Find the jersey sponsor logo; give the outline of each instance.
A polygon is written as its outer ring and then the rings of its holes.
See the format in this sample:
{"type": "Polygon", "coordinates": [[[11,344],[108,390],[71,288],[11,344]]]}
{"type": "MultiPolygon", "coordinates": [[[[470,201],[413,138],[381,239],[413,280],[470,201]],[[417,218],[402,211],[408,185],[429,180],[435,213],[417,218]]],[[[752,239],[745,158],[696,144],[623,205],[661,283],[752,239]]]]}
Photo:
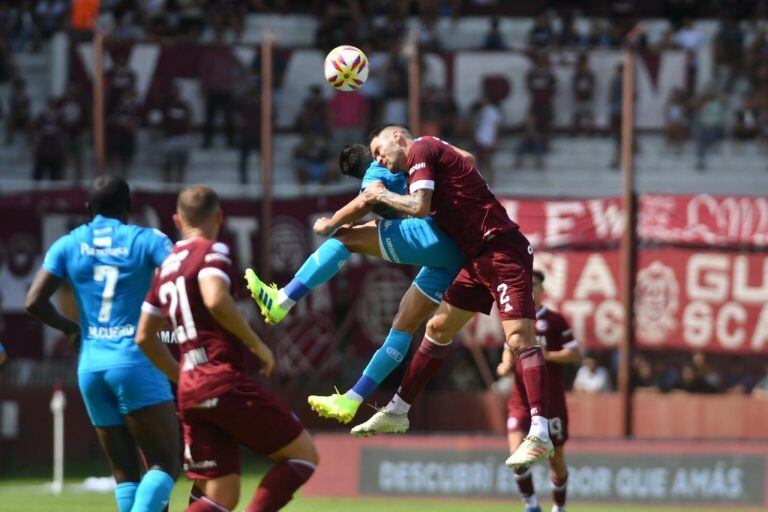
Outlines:
{"type": "Polygon", "coordinates": [[[84,256],[100,256],[123,257],[129,256],[130,252],[127,247],[93,247],[86,243],[81,241],[80,248],[80,254],[84,256]]]}
{"type": "Polygon", "coordinates": [[[230,258],[220,253],[208,253],[204,259],[205,263],[217,262],[222,262],[228,265],[232,265],[230,258]]]}
{"type": "Polygon", "coordinates": [[[183,359],[182,371],[190,371],[199,365],[204,364],[208,362],[207,354],[205,348],[201,347],[189,351],[184,354],[183,359]]]}
{"type": "Polygon", "coordinates": [[[165,330],[158,332],[157,337],[158,340],[165,344],[178,344],[178,339],[174,331],[165,330]]]}
{"type": "Polygon", "coordinates": [[[426,167],[426,162],[421,162],[412,166],[409,170],[409,174],[411,175],[417,171],[421,169],[427,168],[426,167]]]}
{"type": "Polygon", "coordinates": [[[97,326],[88,326],[88,338],[105,339],[119,339],[127,337],[134,337],[136,327],[132,323],[127,325],[113,326],[105,326],[101,327],[97,326]]]}
{"type": "Polygon", "coordinates": [[[185,250],[176,253],[172,253],[164,260],[162,264],[162,268],[160,272],[160,279],[163,279],[169,275],[178,271],[181,263],[189,254],[189,250],[185,250]]]}
{"type": "Polygon", "coordinates": [[[546,332],[549,326],[548,327],[548,322],[544,319],[538,319],[537,321],[536,319],[535,327],[536,331],[538,331],[542,333],[546,332]]]}

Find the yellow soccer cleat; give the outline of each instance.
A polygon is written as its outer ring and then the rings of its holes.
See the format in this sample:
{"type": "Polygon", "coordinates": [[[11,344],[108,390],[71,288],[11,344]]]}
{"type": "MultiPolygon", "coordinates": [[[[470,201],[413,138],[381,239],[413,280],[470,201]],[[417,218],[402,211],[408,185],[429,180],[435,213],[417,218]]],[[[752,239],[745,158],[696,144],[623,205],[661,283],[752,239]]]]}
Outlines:
{"type": "Polygon", "coordinates": [[[403,433],[407,431],[409,427],[409,420],[407,414],[394,414],[380,410],[373,415],[370,419],[363,423],[354,427],[351,431],[351,434],[357,437],[366,437],[386,433],[403,433]]]}
{"type": "Polygon", "coordinates": [[[554,447],[551,440],[544,441],[535,436],[529,435],[524,440],[511,456],[507,459],[505,463],[508,467],[515,468],[526,468],[538,462],[551,458],[554,454],[554,447]]]}
{"type": "Polygon", "coordinates": [[[337,392],[329,396],[319,396],[313,395],[308,397],[308,402],[312,410],[316,412],[320,417],[335,419],[342,423],[349,423],[355,415],[361,403],[351,399],[344,395],[337,392]]]}
{"type": "Polygon", "coordinates": [[[245,276],[248,288],[252,297],[258,304],[261,312],[268,324],[275,325],[280,323],[290,311],[279,306],[278,301],[278,289],[276,285],[268,285],[260,280],[252,269],[246,269],[245,276]]]}

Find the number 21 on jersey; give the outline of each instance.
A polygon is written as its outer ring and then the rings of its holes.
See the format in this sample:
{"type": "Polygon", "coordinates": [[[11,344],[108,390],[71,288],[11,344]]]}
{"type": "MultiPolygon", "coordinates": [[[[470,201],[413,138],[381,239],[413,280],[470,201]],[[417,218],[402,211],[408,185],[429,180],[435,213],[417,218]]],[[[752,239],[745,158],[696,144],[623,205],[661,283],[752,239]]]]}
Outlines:
{"type": "Polygon", "coordinates": [[[177,337],[178,343],[184,343],[189,340],[197,337],[197,332],[189,303],[184,276],[180,276],[174,281],[169,281],[162,284],[159,290],[159,299],[163,305],[169,305],[169,315],[177,337]],[[180,307],[181,313],[182,325],[179,325],[177,314],[180,307]]]}

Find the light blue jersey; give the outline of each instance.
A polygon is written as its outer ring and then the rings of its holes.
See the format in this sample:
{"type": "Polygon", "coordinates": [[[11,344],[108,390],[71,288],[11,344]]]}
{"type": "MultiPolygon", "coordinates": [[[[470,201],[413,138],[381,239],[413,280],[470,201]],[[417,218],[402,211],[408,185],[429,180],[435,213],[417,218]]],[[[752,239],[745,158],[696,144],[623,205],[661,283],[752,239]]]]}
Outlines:
{"type": "MultiPolygon", "coordinates": [[[[402,195],[406,194],[407,188],[407,182],[405,173],[392,173],[386,168],[373,161],[366,171],[361,183],[360,192],[362,193],[368,185],[375,181],[381,181],[387,190],[402,195]]],[[[398,218],[403,216],[399,212],[382,205],[374,205],[374,212],[385,218],[398,218]]]]}
{"type": "Polygon", "coordinates": [[[149,287],[154,270],[169,254],[172,244],[168,237],[158,230],[125,224],[118,219],[96,216],[90,223],[82,225],[56,241],[46,255],[43,268],[60,279],[69,279],[77,300],[81,330],[81,344],[78,371],[82,373],[140,364],[147,365],[151,364],[134,342],[141,306],[149,287]]]}

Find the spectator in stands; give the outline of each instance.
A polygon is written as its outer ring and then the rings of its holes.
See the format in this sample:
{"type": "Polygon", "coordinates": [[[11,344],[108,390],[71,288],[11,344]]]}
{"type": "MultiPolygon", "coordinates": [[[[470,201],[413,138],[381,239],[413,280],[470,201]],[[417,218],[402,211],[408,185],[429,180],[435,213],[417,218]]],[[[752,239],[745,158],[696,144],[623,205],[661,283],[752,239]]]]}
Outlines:
{"type": "Polygon", "coordinates": [[[485,34],[481,48],[485,50],[504,50],[509,48],[503,35],[500,30],[500,19],[496,16],[490,18],[490,22],[489,31],[485,34]]]}
{"type": "Polygon", "coordinates": [[[262,116],[260,86],[258,75],[254,73],[243,91],[239,94],[235,111],[235,120],[237,128],[240,148],[239,155],[239,166],[240,182],[244,184],[248,183],[250,175],[248,161],[252,152],[259,154],[261,142],[261,128],[262,116]]]}
{"type": "Polygon", "coordinates": [[[691,362],[698,375],[712,392],[716,392],[722,390],[722,377],[715,367],[709,364],[706,354],[704,351],[699,350],[693,354],[691,362]]]}
{"type": "Polygon", "coordinates": [[[192,143],[191,139],[192,117],[191,107],[187,101],[182,98],[178,85],[174,83],[171,87],[162,107],[159,111],[159,116],[155,121],[160,123],[163,139],[161,143],[162,165],[165,182],[183,183],[184,181],[192,143]]]}
{"type": "Polygon", "coordinates": [[[16,51],[37,51],[40,47],[40,33],[35,21],[34,6],[32,0],[24,0],[21,2],[11,2],[17,5],[10,8],[10,20],[12,49],[16,51]]]}
{"type": "Polygon", "coordinates": [[[142,28],[134,19],[135,13],[129,10],[125,10],[117,15],[115,26],[109,34],[111,40],[116,41],[130,41],[140,39],[142,38],[144,34],[142,28]]]}
{"type": "Polygon", "coordinates": [[[752,390],[752,395],[764,399],[768,398],[768,369],[766,369],[764,375],[755,385],[752,390]]]}
{"type": "Polygon", "coordinates": [[[137,77],[135,71],[128,66],[128,54],[124,50],[116,55],[112,69],[106,73],[107,94],[106,111],[107,114],[111,113],[118,105],[126,92],[136,90],[137,77]]]}
{"type": "Polygon", "coordinates": [[[696,82],[698,66],[698,52],[706,43],[706,36],[694,24],[694,20],[690,18],[684,19],[683,26],[676,33],[674,39],[675,43],[681,48],[685,50],[687,55],[687,76],[689,88],[692,88],[696,82]]]}
{"type": "Polygon", "coordinates": [[[229,47],[223,44],[220,38],[205,51],[200,61],[199,72],[200,83],[205,103],[205,115],[203,148],[211,148],[214,132],[214,126],[219,113],[223,113],[227,146],[235,147],[233,117],[233,91],[241,74],[241,67],[229,47]]]}
{"type": "Polygon", "coordinates": [[[58,102],[53,98],[49,98],[46,108],[39,114],[34,123],[34,159],[33,180],[38,181],[43,179],[56,180],[61,180],[65,160],[64,133],[58,102]]]}
{"type": "Polygon", "coordinates": [[[618,41],[612,32],[610,25],[598,19],[597,19],[592,22],[588,39],[591,46],[599,48],[613,48],[618,46],[618,41]]]}
{"type": "Polygon", "coordinates": [[[634,358],[632,366],[631,383],[632,388],[636,390],[659,392],[661,389],[660,383],[654,373],[651,365],[646,358],[638,355],[634,358]]]}
{"type": "Polygon", "coordinates": [[[442,46],[435,31],[437,19],[436,13],[432,12],[434,9],[422,9],[418,20],[417,31],[419,44],[422,50],[426,52],[432,51],[432,52],[440,50],[442,46]]]}
{"type": "Polygon", "coordinates": [[[370,113],[370,107],[368,99],[358,90],[350,92],[344,92],[336,91],[329,101],[328,108],[330,123],[333,135],[331,152],[335,153],[341,150],[346,145],[352,142],[365,140],[366,131],[368,124],[368,117],[370,113]]]}
{"type": "Polygon", "coordinates": [[[576,132],[581,132],[590,130],[593,126],[593,118],[594,104],[593,104],[595,85],[595,76],[589,67],[587,54],[581,53],[578,58],[572,83],[574,100],[575,98],[573,127],[576,132]]]}
{"type": "Polygon", "coordinates": [[[675,88],[670,95],[670,97],[665,107],[666,139],[667,144],[677,152],[681,152],[683,144],[688,135],[689,123],[689,102],[686,96],[686,91],[682,88],[675,88]]]}
{"type": "Polygon", "coordinates": [[[309,90],[309,94],[305,100],[297,117],[296,124],[298,131],[302,133],[312,131],[319,135],[323,135],[328,133],[330,129],[330,124],[328,108],[328,104],[319,85],[312,85],[309,90]]]}
{"type": "Polygon", "coordinates": [[[722,20],[714,41],[714,56],[715,68],[718,86],[727,92],[732,91],[735,82],[741,74],[744,51],[744,43],[745,35],[736,20],[728,17],[722,20]]]}
{"type": "Polygon", "coordinates": [[[35,10],[35,16],[40,30],[41,36],[45,39],[50,38],[53,34],[61,29],[65,15],[68,11],[68,6],[64,0],[38,0],[35,10]]]}
{"type": "Polygon", "coordinates": [[[433,85],[428,85],[421,98],[422,102],[421,117],[421,134],[442,137],[449,139],[453,139],[457,109],[449,91],[437,87],[433,85]]]}
{"type": "Polygon", "coordinates": [[[760,110],[757,106],[755,99],[750,92],[746,92],[742,95],[741,104],[733,113],[733,119],[732,134],[735,139],[742,141],[755,139],[760,134],[760,110]]]}
{"type": "Polygon", "coordinates": [[[724,378],[724,385],[726,392],[736,394],[750,394],[755,383],[755,379],[752,373],[741,358],[734,356],[731,360],[724,378]]]}
{"type": "Polygon", "coordinates": [[[573,391],[578,392],[593,394],[611,392],[611,386],[610,377],[607,368],[598,365],[597,361],[592,357],[586,357],[583,361],[582,365],[577,372],[573,385],[573,391]]]}
{"type": "Polygon", "coordinates": [[[492,160],[496,148],[498,133],[502,118],[501,110],[497,102],[490,96],[487,83],[483,85],[485,90],[482,97],[472,106],[473,122],[473,136],[477,166],[487,181],[492,184],[495,178],[492,160]]]}
{"type": "Polygon", "coordinates": [[[515,168],[519,169],[523,167],[524,158],[526,154],[530,154],[534,157],[535,167],[538,169],[543,169],[544,165],[543,157],[544,153],[544,138],[539,128],[539,124],[535,112],[530,110],[525,119],[522,132],[516,150],[515,168]]]}
{"type": "Polygon", "coordinates": [[[385,73],[384,91],[382,111],[380,120],[382,123],[403,124],[407,124],[407,107],[408,85],[407,64],[396,47],[390,52],[384,75],[385,73]]]}
{"type": "Polygon", "coordinates": [[[327,140],[311,131],[310,131],[304,134],[302,140],[295,150],[294,155],[299,182],[303,184],[310,184],[327,183],[331,181],[332,175],[330,171],[329,160],[332,152],[327,140]]]}
{"type": "Polygon", "coordinates": [[[140,120],[139,109],[135,94],[132,90],[125,91],[122,97],[112,112],[107,118],[106,125],[106,157],[109,171],[126,179],[136,150],[136,134],[140,120]]]}
{"type": "Polygon", "coordinates": [[[575,26],[574,17],[569,15],[563,19],[563,25],[560,33],[557,38],[558,45],[565,48],[570,48],[584,46],[588,43],[588,40],[578,33],[575,26]]]}
{"type": "Polygon", "coordinates": [[[696,101],[697,110],[697,122],[695,131],[696,135],[697,155],[697,169],[702,170],[706,170],[706,156],[708,151],[722,138],[724,130],[724,125],[725,107],[722,99],[716,90],[710,86],[704,92],[696,101]]]}
{"type": "Polygon", "coordinates": [[[549,18],[545,12],[537,17],[528,35],[528,46],[534,48],[542,48],[552,46],[556,39],[554,31],[550,22],[549,18]]]}
{"type": "Polygon", "coordinates": [[[5,141],[7,145],[13,144],[16,131],[21,130],[29,141],[29,134],[31,118],[30,101],[27,91],[26,82],[20,78],[15,78],[13,84],[9,101],[7,118],[6,119],[6,128],[5,141]]]}
{"type": "Polygon", "coordinates": [[[531,107],[535,114],[539,130],[544,139],[545,150],[548,149],[549,140],[553,118],[552,102],[557,83],[556,78],[551,68],[548,55],[540,52],[534,58],[534,65],[529,71],[527,77],[527,85],[529,93],[531,96],[531,107]]]}
{"type": "Polygon", "coordinates": [[[681,377],[677,384],[673,387],[673,391],[681,391],[689,393],[707,393],[711,391],[710,389],[704,381],[696,372],[693,366],[689,364],[683,366],[681,373],[681,377]]]}
{"type": "Polygon", "coordinates": [[[61,118],[67,139],[66,150],[66,160],[72,164],[75,181],[81,182],[83,178],[83,154],[85,147],[85,133],[88,126],[88,103],[81,93],[78,84],[71,81],[62,100],[61,109],[61,118]]]}

